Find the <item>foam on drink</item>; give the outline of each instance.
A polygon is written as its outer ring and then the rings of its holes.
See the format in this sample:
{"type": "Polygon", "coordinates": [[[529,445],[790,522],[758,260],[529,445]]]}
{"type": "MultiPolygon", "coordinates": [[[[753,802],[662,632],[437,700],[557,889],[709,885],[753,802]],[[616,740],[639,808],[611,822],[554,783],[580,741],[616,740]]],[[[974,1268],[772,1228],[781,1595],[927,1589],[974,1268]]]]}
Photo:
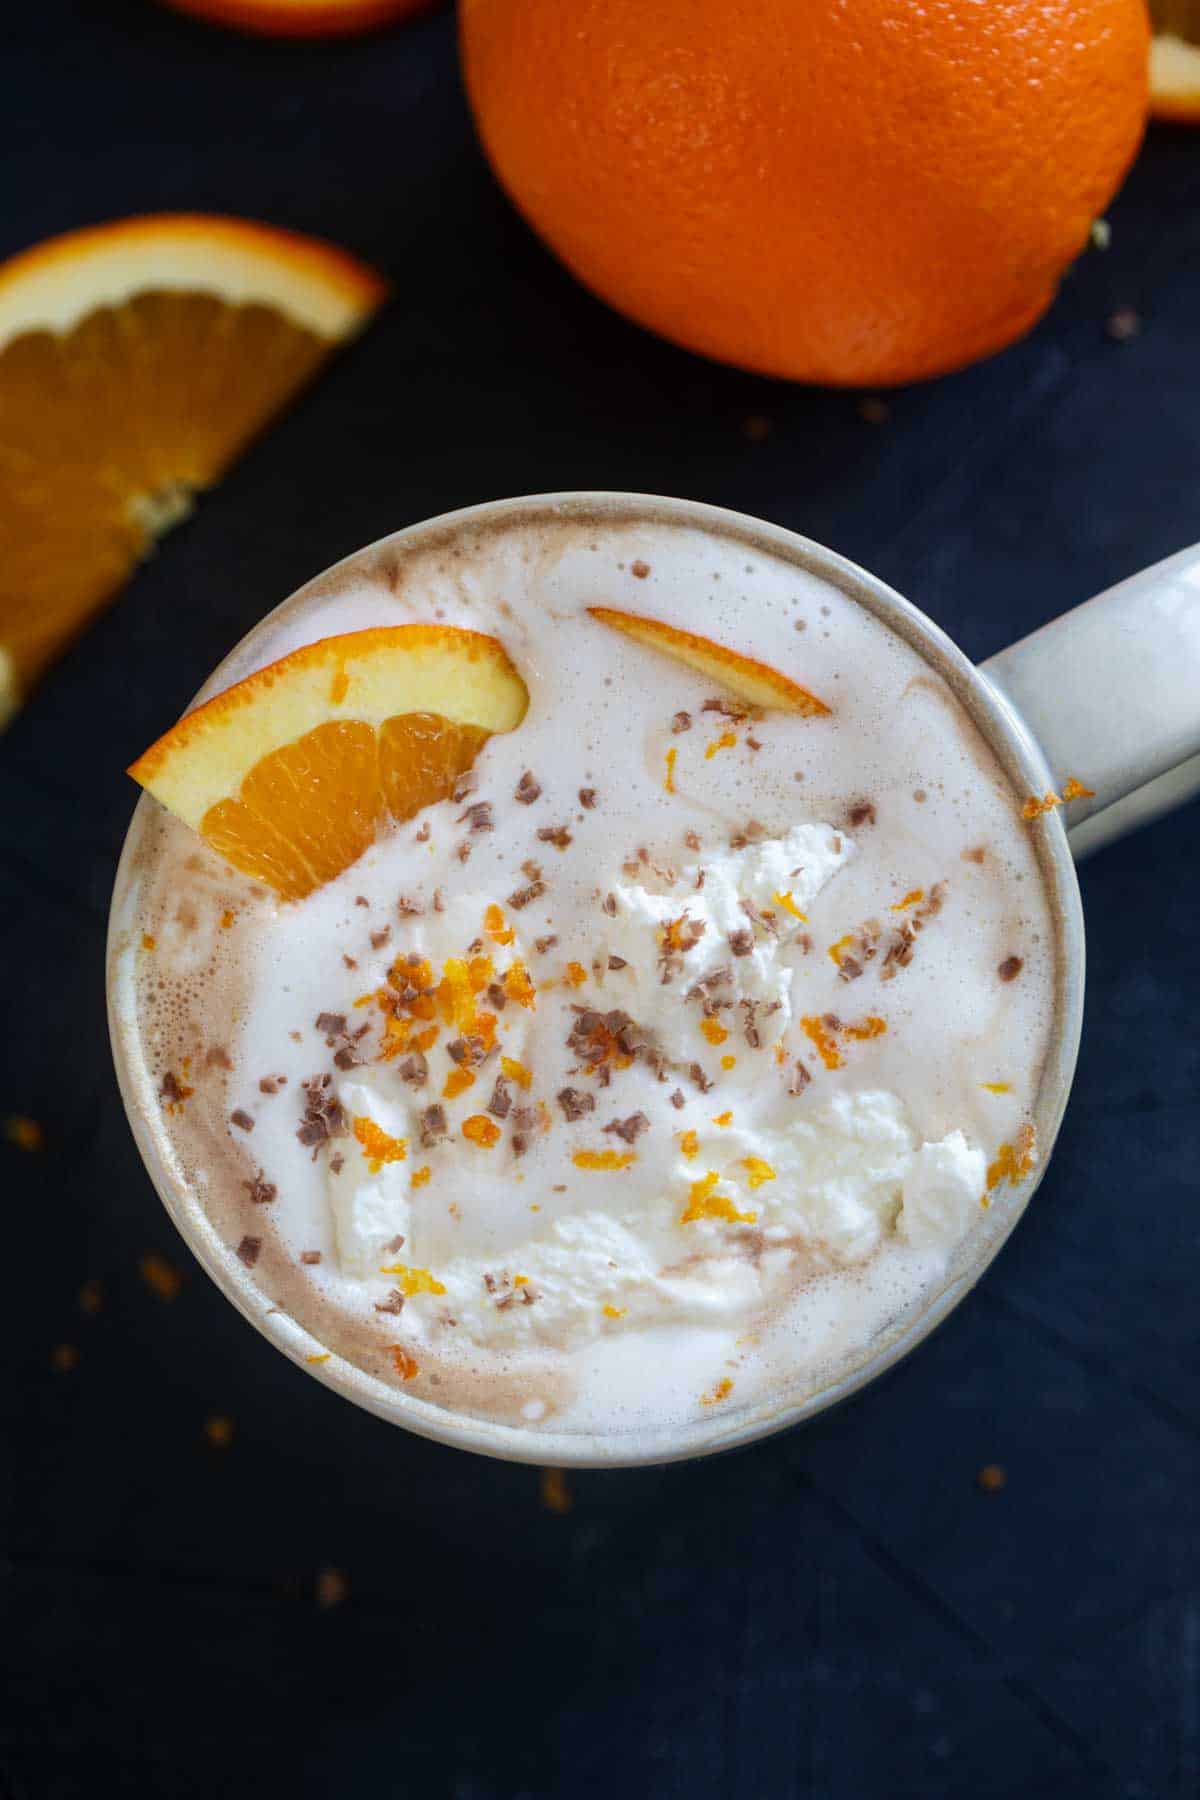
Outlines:
{"type": "Polygon", "coordinates": [[[324,1349],[444,1406],[526,1425],[619,1434],[816,1387],[931,1300],[1009,1177],[1034,1159],[1027,1128],[1049,1039],[1055,936],[1020,800],[944,683],[898,635],[825,581],[731,537],[655,522],[516,519],[422,549],[366,552],[264,622],[226,670],[231,681],[317,637],[377,624],[439,619],[497,635],[530,687],[526,722],[483,749],[470,790],[390,832],[343,877],[289,906],[231,872],[187,829],[161,815],[142,843],[132,1006],[176,1178],[196,1186],[225,1244],[324,1349]],[[594,621],[592,605],[621,607],[702,635],[789,675],[829,703],[829,718],[745,714],[715,683],[594,621]]]}

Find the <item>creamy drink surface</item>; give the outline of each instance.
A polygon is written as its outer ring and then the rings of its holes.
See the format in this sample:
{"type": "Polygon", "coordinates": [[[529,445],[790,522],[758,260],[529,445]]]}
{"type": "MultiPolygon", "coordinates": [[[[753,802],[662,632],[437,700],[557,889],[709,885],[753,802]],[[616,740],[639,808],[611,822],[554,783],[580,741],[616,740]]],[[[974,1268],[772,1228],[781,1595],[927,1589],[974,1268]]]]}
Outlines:
{"type": "Polygon", "coordinates": [[[379,624],[438,621],[496,635],[529,686],[525,722],[484,745],[470,790],[392,829],[341,878],[296,904],[278,903],[157,807],[140,842],[127,1002],[168,1164],[198,1194],[228,1252],[309,1336],[309,1358],[338,1357],[436,1406],[537,1430],[638,1434],[817,1389],[930,1302],[1036,1154],[1029,1125],[1051,1026],[1056,938],[1021,800],[942,679],[899,636],[831,584],[734,536],[638,518],[516,516],[409,548],[403,542],[362,553],[264,622],[223,671],[230,682],[314,639],[379,624]],[[727,688],[588,616],[589,606],[615,607],[691,631],[777,669],[827,702],[829,717],[744,712],[727,688]],[[466,980],[467,1003],[494,1019],[492,1049],[420,998],[430,985],[466,980]]]}

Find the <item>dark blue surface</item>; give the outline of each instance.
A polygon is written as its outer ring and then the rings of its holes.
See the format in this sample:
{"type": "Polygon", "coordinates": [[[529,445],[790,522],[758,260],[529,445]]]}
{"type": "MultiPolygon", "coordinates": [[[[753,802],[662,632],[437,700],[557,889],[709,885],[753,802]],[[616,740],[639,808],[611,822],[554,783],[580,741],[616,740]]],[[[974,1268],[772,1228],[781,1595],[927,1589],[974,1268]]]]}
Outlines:
{"type": "Polygon", "coordinates": [[[118,1107],[105,1040],[100,963],[108,892],[134,794],[120,770],[176,713],[233,639],[297,583],[363,542],[420,517],[499,494],[589,486],[673,492],[743,508],[820,538],[880,572],[981,658],[1076,601],[1200,535],[1200,136],[1157,130],[1112,214],[1113,248],[1087,257],[1032,338],[977,370],[891,396],[886,423],[866,423],[855,396],[785,387],[711,366],[653,341],[587,298],[531,239],[497,193],[470,137],[447,13],[360,43],[299,47],[242,41],[132,0],[46,1],[4,16],[0,253],[83,222],[163,207],[236,211],[336,237],[395,278],[396,304],[163,547],[0,740],[0,953],[5,1001],[2,1109],[42,1120],[48,1147],[35,1157],[0,1143],[5,1359],[0,1576],[0,1796],[60,1800],[82,1794],[342,1796],[896,1800],[1023,1795],[1189,1797],[1200,1791],[1199,1409],[1196,1288],[1200,1265],[1200,848],[1195,807],[1096,857],[1081,876],[1091,938],[1088,1013],[1078,1083],[1052,1169],[1016,1237],[974,1295],[911,1361],[837,1413],[797,1433],[705,1465],[571,1478],[568,1515],[541,1506],[537,1471],[486,1463],[391,1431],[304,1379],[236,1316],[185,1255],[152,1193],[118,1107]],[[181,1297],[164,1305],[138,1280],[138,1257],[153,1247],[186,1267],[181,1297]],[[1124,304],[1144,315],[1142,336],[1117,346],[1104,321],[1124,304]],[[324,1566],[344,1572],[346,1598],[322,1609],[313,1582],[324,1566]],[[234,1420],[234,1445],[210,1449],[202,1424],[214,1412],[234,1420]],[[76,1296],[86,1278],[104,1282],[103,1310],[83,1317],[76,1296]],[[59,1342],[81,1351],[69,1375],[49,1366],[59,1342]],[[1000,1493],[976,1485],[989,1463],[1008,1471],[1000,1493]],[[750,415],[772,422],[763,444],[745,435],[750,415]]]}

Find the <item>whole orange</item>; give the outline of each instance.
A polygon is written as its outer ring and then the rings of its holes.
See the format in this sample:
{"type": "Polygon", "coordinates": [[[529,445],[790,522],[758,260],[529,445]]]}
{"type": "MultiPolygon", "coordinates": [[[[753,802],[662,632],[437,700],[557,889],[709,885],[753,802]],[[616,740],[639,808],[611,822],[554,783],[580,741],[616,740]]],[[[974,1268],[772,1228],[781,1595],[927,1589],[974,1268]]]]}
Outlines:
{"type": "Polygon", "coordinates": [[[808,381],[880,385],[944,372],[1007,345],[1037,321],[1127,169],[1141,138],[1147,99],[1148,24],[1143,0],[461,0],[461,37],[467,88],[483,144],[500,180],[528,221],[584,283],[623,313],[679,344],[746,368],[808,381]]]}

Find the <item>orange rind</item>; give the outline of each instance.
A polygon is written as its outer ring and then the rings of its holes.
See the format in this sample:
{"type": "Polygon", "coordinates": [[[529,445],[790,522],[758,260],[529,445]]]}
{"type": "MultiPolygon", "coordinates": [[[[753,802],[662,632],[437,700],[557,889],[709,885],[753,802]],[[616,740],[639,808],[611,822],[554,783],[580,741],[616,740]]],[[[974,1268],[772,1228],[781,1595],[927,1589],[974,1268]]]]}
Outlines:
{"type": "Polygon", "coordinates": [[[829,716],[832,709],[814,694],[769,665],[718,644],[705,637],[661,621],[607,607],[588,607],[589,616],[642,644],[668,655],[727,689],[752,707],[787,711],[807,717],[829,716]]]}

